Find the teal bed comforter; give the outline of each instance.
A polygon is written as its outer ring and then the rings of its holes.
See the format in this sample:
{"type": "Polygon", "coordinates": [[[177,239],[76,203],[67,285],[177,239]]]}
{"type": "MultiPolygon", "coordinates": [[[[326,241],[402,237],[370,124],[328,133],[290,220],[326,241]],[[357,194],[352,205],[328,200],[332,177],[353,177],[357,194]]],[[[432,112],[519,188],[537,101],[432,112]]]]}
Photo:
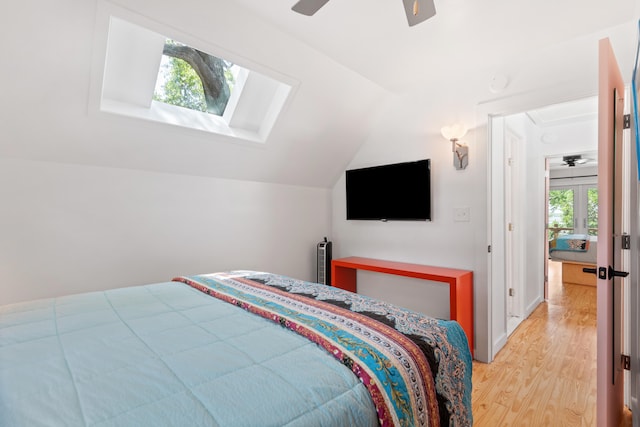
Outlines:
{"type": "MultiPolygon", "coordinates": [[[[471,425],[470,395],[471,365],[463,334],[455,322],[442,322],[446,336],[436,335],[459,343],[434,343],[435,350],[426,358],[416,357],[411,369],[395,368],[394,348],[372,349],[366,341],[375,328],[367,321],[352,317],[362,303],[368,299],[336,289],[265,273],[240,272],[178,278],[170,282],[61,297],[0,307],[0,426],[365,426],[388,425],[471,425]],[[413,377],[417,373],[424,381],[427,391],[418,390],[413,377]],[[341,333],[335,326],[341,322],[351,324],[341,333]],[[422,408],[411,408],[416,401],[422,408]]],[[[407,336],[419,335],[421,327],[405,326],[407,336]]],[[[398,365],[410,363],[403,357],[398,365]]]]}

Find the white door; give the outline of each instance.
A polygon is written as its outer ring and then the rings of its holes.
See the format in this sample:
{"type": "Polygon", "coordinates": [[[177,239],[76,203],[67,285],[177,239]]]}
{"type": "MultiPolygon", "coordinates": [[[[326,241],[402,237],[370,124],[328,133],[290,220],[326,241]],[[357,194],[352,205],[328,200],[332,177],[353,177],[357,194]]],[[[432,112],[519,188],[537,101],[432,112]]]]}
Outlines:
{"type": "Polygon", "coordinates": [[[522,171],[521,150],[523,142],[519,136],[507,128],[505,132],[505,156],[504,163],[505,167],[504,186],[505,214],[505,274],[507,294],[507,332],[509,336],[522,321],[523,311],[521,302],[524,289],[524,264],[523,260],[524,226],[522,207],[524,202],[524,189],[522,171]]]}
{"type": "Polygon", "coordinates": [[[544,251],[544,293],[543,291],[544,300],[548,300],[549,286],[549,233],[548,226],[550,222],[549,219],[549,211],[548,206],[550,186],[550,163],[548,157],[545,161],[545,182],[544,186],[545,190],[545,200],[547,204],[545,207],[545,222],[546,226],[544,232],[544,240],[545,244],[544,251]]]}

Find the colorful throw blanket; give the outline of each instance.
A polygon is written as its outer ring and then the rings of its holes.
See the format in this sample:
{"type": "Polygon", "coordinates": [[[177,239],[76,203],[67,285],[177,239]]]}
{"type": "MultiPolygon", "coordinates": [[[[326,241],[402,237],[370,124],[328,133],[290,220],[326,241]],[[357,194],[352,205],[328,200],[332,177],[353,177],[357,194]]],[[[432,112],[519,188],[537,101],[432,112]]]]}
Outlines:
{"type": "Polygon", "coordinates": [[[550,252],[557,251],[562,251],[585,252],[589,249],[590,238],[588,235],[580,234],[570,234],[558,236],[556,239],[551,240],[549,250],[550,252]]]}
{"type": "Polygon", "coordinates": [[[318,344],[353,371],[368,389],[378,413],[381,426],[472,426],[471,401],[471,356],[463,330],[456,322],[433,319],[371,298],[323,285],[293,279],[273,274],[243,271],[174,278],[208,294],[278,323],[318,344]]]}

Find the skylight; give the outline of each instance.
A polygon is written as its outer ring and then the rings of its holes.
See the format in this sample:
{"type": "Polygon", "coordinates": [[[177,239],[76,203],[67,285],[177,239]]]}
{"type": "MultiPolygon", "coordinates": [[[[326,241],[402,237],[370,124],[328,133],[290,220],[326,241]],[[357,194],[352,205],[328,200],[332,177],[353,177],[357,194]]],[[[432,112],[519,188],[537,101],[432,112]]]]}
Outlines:
{"type": "Polygon", "coordinates": [[[176,40],[177,38],[165,36],[114,16],[110,19],[100,106],[102,111],[189,128],[256,142],[265,142],[292,89],[292,85],[242,66],[220,57],[206,52],[202,47],[176,40]]]}
{"type": "Polygon", "coordinates": [[[153,99],[160,102],[216,115],[222,116],[234,87],[235,79],[240,67],[228,61],[206,53],[171,39],[167,39],[164,44],[163,53],[156,82],[153,99]]]}

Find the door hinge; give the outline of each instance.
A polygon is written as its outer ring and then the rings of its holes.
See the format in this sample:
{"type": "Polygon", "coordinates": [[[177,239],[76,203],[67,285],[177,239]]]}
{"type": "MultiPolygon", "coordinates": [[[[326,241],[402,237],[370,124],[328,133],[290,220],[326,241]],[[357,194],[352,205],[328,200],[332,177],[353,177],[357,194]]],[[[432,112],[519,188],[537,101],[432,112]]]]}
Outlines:
{"type": "Polygon", "coordinates": [[[491,253],[492,248],[491,245],[488,245],[488,253],[491,253]]]}
{"type": "Polygon", "coordinates": [[[630,114],[625,114],[623,117],[623,129],[630,129],[631,125],[631,119],[630,114]]]}
{"type": "Polygon", "coordinates": [[[630,250],[631,246],[631,236],[627,234],[622,234],[621,239],[621,245],[623,250],[630,250]]]}
{"type": "Polygon", "coordinates": [[[513,297],[515,293],[514,288],[509,288],[508,295],[511,297],[513,297]]]}
{"type": "Polygon", "coordinates": [[[622,365],[624,370],[631,370],[631,359],[629,355],[621,354],[622,365]]]}
{"type": "Polygon", "coordinates": [[[508,231],[513,231],[514,228],[513,223],[509,223],[508,226],[508,231]]]}

